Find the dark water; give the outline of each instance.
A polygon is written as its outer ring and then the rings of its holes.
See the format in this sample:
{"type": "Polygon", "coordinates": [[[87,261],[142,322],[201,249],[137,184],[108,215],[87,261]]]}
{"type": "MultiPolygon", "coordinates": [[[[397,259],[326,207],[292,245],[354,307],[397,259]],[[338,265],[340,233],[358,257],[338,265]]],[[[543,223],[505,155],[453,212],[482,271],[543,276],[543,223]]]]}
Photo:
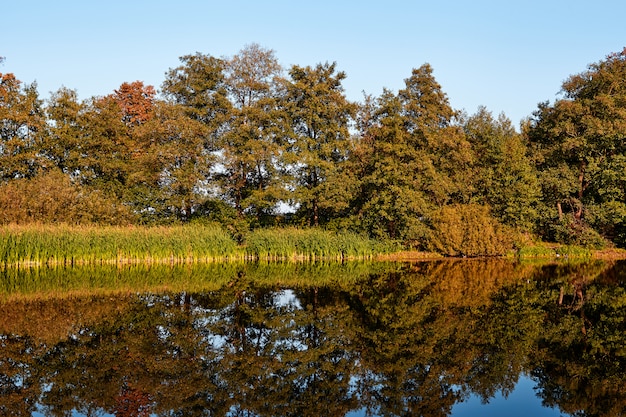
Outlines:
{"type": "Polygon", "coordinates": [[[99,269],[40,271],[3,271],[0,300],[0,415],[31,416],[496,416],[616,416],[626,412],[626,263],[600,262],[538,265],[501,261],[458,261],[409,264],[312,265],[235,265],[228,267],[99,269]]]}

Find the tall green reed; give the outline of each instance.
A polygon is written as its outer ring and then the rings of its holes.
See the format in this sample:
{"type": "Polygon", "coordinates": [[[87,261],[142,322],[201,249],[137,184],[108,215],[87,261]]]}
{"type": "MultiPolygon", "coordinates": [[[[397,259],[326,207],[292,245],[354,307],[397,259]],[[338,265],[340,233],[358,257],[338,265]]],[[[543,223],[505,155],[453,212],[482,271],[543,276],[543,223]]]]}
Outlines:
{"type": "Polygon", "coordinates": [[[282,260],[295,260],[299,259],[310,260],[327,259],[325,260],[364,259],[371,258],[378,254],[388,252],[388,248],[384,244],[350,232],[334,232],[316,228],[303,229],[293,228],[275,228],[271,229],[259,229],[252,232],[247,236],[245,251],[248,257],[259,259],[282,260]]]}
{"type": "Polygon", "coordinates": [[[242,253],[232,238],[219,225],[154,227],[116,227],[30,225],[26,226],[0,226],[0,265],[32,265],[59,264],[68,265],[88,263],[150,262],[190,262],[219,260],[243,257],[242,253]]]}

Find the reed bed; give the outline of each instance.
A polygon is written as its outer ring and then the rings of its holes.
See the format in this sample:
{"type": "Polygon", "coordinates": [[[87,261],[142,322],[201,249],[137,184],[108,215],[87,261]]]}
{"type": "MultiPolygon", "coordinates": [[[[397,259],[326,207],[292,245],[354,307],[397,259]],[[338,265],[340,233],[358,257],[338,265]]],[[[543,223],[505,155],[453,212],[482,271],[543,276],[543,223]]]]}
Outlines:
{"type": "Polygon", "coordinates": [[[242,257],[242,252],[233,239],[218,225],[153,227],[91,227],[36,225],[0,227],[0,264],[7,266],[62,265],[148,262],[149,263],[214,261],[242,257]]]}
{"type": "Polygon", "coordinates": [[[10,225],[0,226],[0,265],[7,267],[96,264],[153,263],[190,263],[241,260],[304,260],[309,261],[326,260],[371,259],[380,254],[389,252],[390,248],[381,243],[350,232],[337,233],[316,228],[306,229],[289,228],[259,229],[248,233],[245,246],[239,246],[229,234],[217,224],[151,227],[108,227],[53,225],[10,225]]]}
{"type": "Polygon", "coordinates": [[[276,228],[272,229],[259,229],[250,233],[246,240],[245,252],[247,257],[256,259],[279,260],[334,260],[357,259],[370,259],[379,254],[388,252],[389,248],[384,244],[350,232],[334,232],[316,228],[305,229],[291,228],[276,228]]]}

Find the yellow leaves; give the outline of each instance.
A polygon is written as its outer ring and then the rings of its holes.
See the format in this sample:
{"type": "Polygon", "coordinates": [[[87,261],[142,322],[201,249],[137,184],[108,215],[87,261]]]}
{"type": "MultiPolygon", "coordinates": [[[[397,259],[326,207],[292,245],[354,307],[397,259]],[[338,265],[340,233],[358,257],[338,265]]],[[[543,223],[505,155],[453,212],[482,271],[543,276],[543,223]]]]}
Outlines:
{"type": "Polygon", "coordinates": [[[455,205],[443,207],[433,219],[433,233],[431,244],[435,250],[450,256],[491,256],[504,255],[512,246],[510,231],[490,215],[488,207],[472,204],[466,205],[455,205]]]}

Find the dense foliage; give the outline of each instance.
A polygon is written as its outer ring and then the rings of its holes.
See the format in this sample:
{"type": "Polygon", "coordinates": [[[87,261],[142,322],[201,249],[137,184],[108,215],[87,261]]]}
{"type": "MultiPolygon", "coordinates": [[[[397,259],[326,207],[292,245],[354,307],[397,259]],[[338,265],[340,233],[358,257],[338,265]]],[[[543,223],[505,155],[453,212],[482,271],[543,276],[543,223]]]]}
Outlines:
{"type": "Polygon", "coordinates": [[[0,74],[0,223],[58,223],[111,225],[187,223],[199,219],[222,223],[238,241],[249,228],[281,225],[316,226],[397,241],[418,249],[437,248],[444,253],[487,255],[501,253],[516,242],[515,235],[537,236],[544,240],[595,247],[607,245],[626,246],[626,51],[609,55],[563,83],[563,96],[554,103],[542,103],[517,132],[505,115],[494,117],[484,108],[469,116],[451,107],[429,64],[414,69],[399,92],[385,90],[379,97],[365,96],[362,103],[349,102],[341,85],[346,76],[332,63],[283,69],[272,51],[252,43],[231,57],[218,58],[200,53],[180,57],[180,66],[167,71],[160,92],[140,81],[127,82],[107,96],[80,101],[76,91],[62,87],[45,100],[39,97],[35,84],[23,85],[13,73],[0,74]],[[458,231],[472,228],[468,222],[474,222],[489,235],[488,242],[473,241],[486,235],[469,230],[461,240],[440,235],[444,223],[458,231]]]}

